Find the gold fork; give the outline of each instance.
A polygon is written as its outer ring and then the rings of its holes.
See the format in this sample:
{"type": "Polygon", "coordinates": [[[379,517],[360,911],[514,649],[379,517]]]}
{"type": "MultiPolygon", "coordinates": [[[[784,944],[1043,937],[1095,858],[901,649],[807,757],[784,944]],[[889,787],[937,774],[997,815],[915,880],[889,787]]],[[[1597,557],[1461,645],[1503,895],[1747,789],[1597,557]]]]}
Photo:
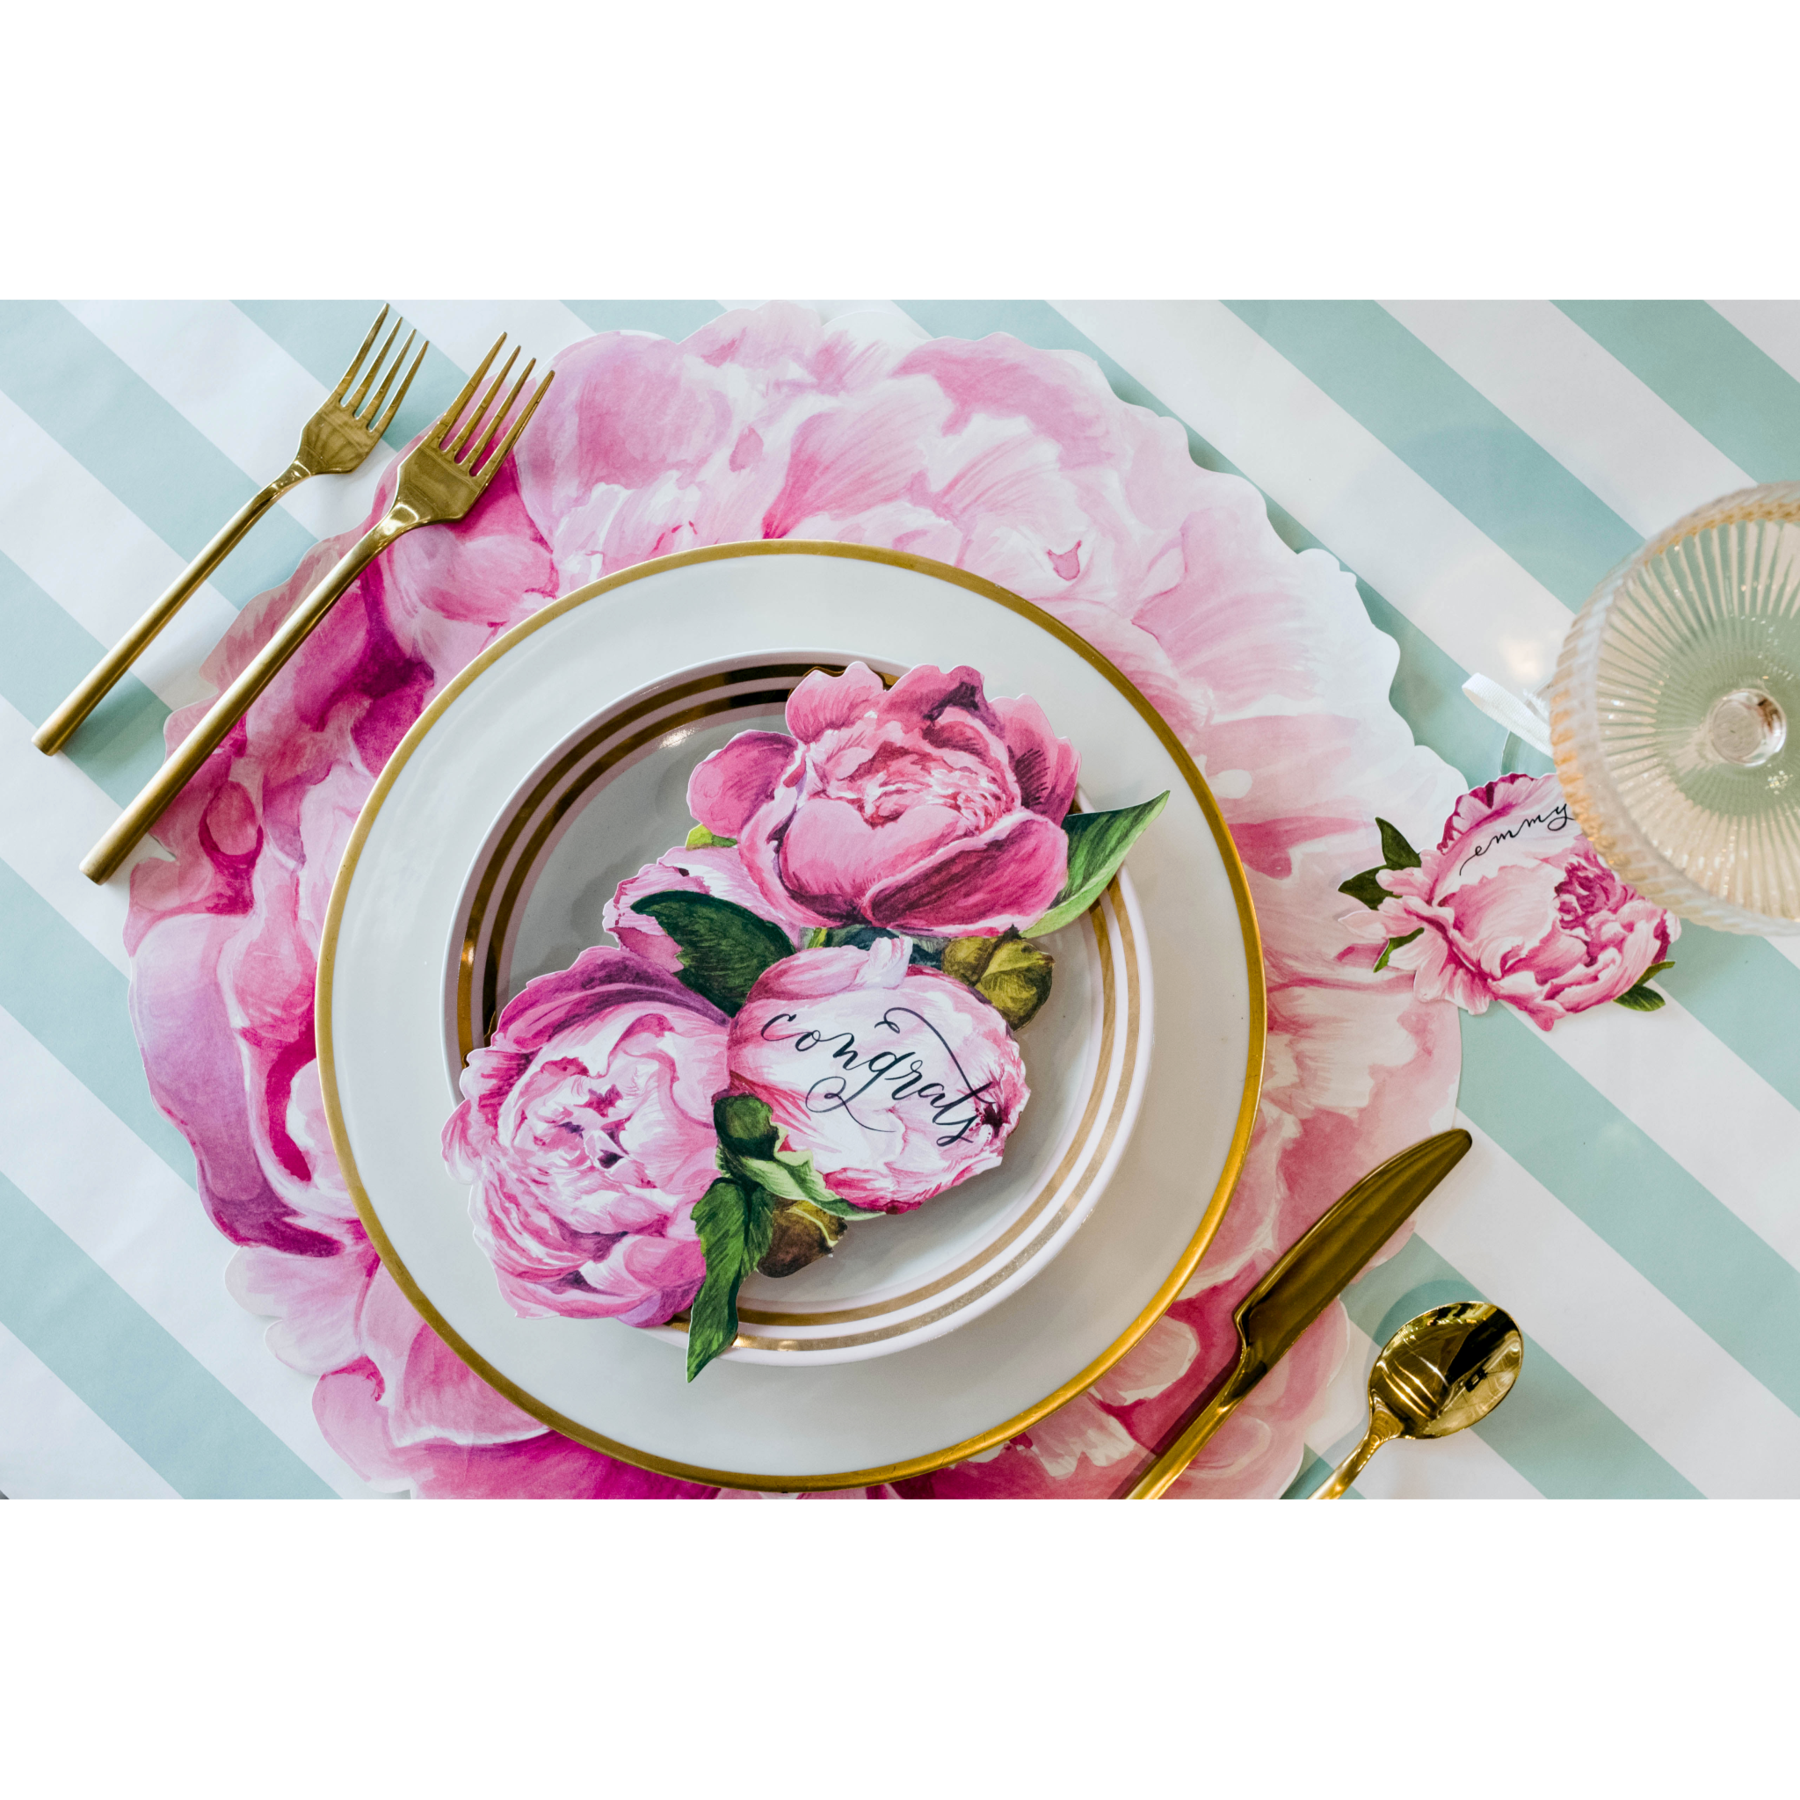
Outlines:
{"type": "Polygon", "coordinates": [[[81,871],[97,884],[108,880],[357,576],[388,546],[416,526],[459,520],[468,513],[510,451],[555,378],[552,371],[539,382],[496,447],[488,454],[496,433],[511,414],[536,365],[533,358],[497,407],[493,405],[519,354],[517,347],[464,422],[463,415],[506,339],[502,334],[448,409],[398,464],[395,497],[389,510],[292,611],[270,641],[218,699],[82,863],[81,871]]]}
{"type": "Polygon", "coordinates": [[[243,505],[139,621],[33,735],[33,743],[46,755],[56,753],[191,595],[213,573],[261,516],[285,493],[317,474],[350,474],[362,464],[393,421],[430,345],[422,344],[385,414],[381,411],[396,372],[404,365],[417,334],[411,331],[395,362],[387,361],[402,322],[398,318],[354,396],[344,399],[390,311],[385,304],[336,389],[304,428],[291,465],[243,505]],[[388,371],[371,398],[370,389],[385,362],[388,371]]]}

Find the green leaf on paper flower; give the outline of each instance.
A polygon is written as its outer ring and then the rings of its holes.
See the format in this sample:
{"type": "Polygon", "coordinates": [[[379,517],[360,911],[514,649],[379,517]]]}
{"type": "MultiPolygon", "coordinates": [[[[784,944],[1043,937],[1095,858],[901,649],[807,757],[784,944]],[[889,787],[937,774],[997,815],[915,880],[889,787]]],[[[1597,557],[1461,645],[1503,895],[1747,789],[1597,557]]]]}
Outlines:
{"type": "Polygon", "coordinates": [[[714,847],[723,848],[735,847],[737,842],[735,838],[716,836],[703,825],[695,825],[686,838],[684,848],[689,850],[714,847]]]}
{"type": "Polygon", "coordinates": [[[810,949],[823,947],[827,942],[828,928],[820,926],[809,929],[806,936],[803,948],[810,949]]]}
{"type": "Polygon", "coordinates": [[[872,1215],[836,1197],[817,1174],[810,1152],[779,1150],[780,1134],[768,1103],[754,1095],[725,1095],[715,1102],[714,1121],[720,1140],[720,1163],[727,1173],[744,1183],[758,1186],[775,1199],[786,1203],[809,1202],[821,1210],[846,1219],[868,1218],[872,1215]]]}
{"type": "Polygon", "coordinates": [[[1384,819],[1376,818],[1380,835],[1385,867],[1391,869],[1422,867],[1422,859],[1396,827],[1384,819]]]}
{"type": "Polygon", "coordinates": [[[1372,909],[1377,909],[1389,895],[1377,878],[1382,871],[1376,867],[1361,873],[1340,884],[1338,891],[1357,899],[1372,909]]]}
{"type": "Polygon", "coordinates": [[[1675,966],[1673,959],[1655,962],[1636,985],[1626,993],[1615,997],[1614,1003],[1635,1011],[1650,1012],[1658,1010],[1666,1004],[1666,996],[1649,986],[1651,978],[1675,966]]]}
{"type": "Polygon", "coordinates": [[[1420,936],[1425,928],[1421,927],[1402,937],[1389,939],[1376,962],[1373,971],[1379,973],[1387,966],[1390,956],[1394,950],[1412,942],[1420,936]]]}
{"type": "Polygon", "coordinates": [[[772,1111],[767,1102],[752,1094],[727,1094],[719,1097],[714,1104],[714,1124],[719,1136],[722,1149],[734,1155],[767,1158],[774,1156],[780,1138],[779,1129],[773,1124],[772,1111]]]}
{"type": "Polygon", "coordinates": [[[1064,887],[1048,911],[1021,934],[1027,938],[1048,934],[1082,916],[1100,897],[1139,836],[1159,814],[1169,798],[1168,791],[1137,806],[1108,812],[1071,814],[1062,823],[1068,842],[1068,872],[1064,887]]]}
{"type": "Polygon", "coordinates": [[[668,890],[634,902],[633,910],[651,916],[677,945],[682,964],[678,979],[731,1016],[738,1011],[755,980],[769,966],[793,953],[791,941],[780,928],[732,902],[709,895],[668,890]]]}
{"type": "Polygon", "coordinates": [[[773,1205],[762,1193],[725,1178],[715,1181],[695,1205],[693,1217],[705,1258],[705,1278],[690,1312],[687,1357],[687,1379],[691,1382],[704,1367],[733,1344],[738,1330],[737,1295],[745,1278],[767,1251],[773,1238],[773,1205]]]}

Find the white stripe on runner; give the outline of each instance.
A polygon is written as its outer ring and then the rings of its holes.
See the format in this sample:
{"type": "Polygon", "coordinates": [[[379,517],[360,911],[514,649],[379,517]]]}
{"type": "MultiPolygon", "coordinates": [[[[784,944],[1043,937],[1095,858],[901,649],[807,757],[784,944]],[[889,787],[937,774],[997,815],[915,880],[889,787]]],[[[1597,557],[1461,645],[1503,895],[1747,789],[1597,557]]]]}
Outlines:
{"type": "Polygon", "coordinates": [[[1605,1004],[1559,1023],[1545,1038],[1546,1045],[1787,1261],[1800,1268],[1800,1110],[1675,1001],[1649,1017],[1605,1004]]]}
{"type": "Polygon", "coordinates": [[[223,1281],[234,1248],[208,1221],[196,1195],[7,1011],[0,1013],[0,1170],[135,1301],[336,1491],[347,1496],[370,1493],[326,1444],[311,1410],[312,1381],[278,1361],[262,1342],[267,1323],[244,1311],[229,1295],[223,1281]]]}
{"type": "Polygon", "coordinates": [[[1554,305],[1538,301],[1382,302],[1388,312],[1639,533],[1648,539],[1693,509],[1752,483],[1752,479],[1652,390],[1554,305]]]}
{"type": "MultiPolygon", "coordinates": [[[[183,570],[186,561],[8,397],[0,392],[0,466],[8,471],[0,492],[0,550],[102,645],[111,647],[183,570]]],[[[133,667],[133,674],[173,709],[211,695],[197,668],[238,614],[209,584],[197,591],[133,667]]]]}
{"type": "Polygon", "coordinates": [[[516,344],[522,352],[507,385],[516,381],[527,360],[536,359],[540,376],[556,353],[576,342],[596,334],[559,300],[446,301],[442,300],[396,300],[395,306],[427,333],[435,347],[463,372],[473,371],[503,331],[509,340],[486,379],[490,383],[516,344]]]}
{"type": "Polygon", "coordinates": [[[1800,381],[1800,303],[1790,300],[1714,300],[1708,304],[1792,377],[1800,381]]]}
{"type": "MultiPolygon", "coordinates": [[[[1355,1481],[1356,1492],[1370,1499],[1541,1499],[1538,1489],[1474,1431],[1465,1431],[1434,1442],[1397,1442],[1384,1447],[1355,1481]]],[[[1334,1468],[1359,1443],[1368,1421],[1367,1380],[1380,1349],[1354,1322],[1349,1322],[1349,1344],[1344,1361],[1328,1390],[1325,1407],[1308,1432],[1308,1448],[1334,1468]]]]}
{"type": "MultiPolygon", "coordinates": [[[[894,300],[836,300],[804,299],[790,302],[816,312],[825,324],[832,325],[843,319],[859,314],[872,313],[881,315],[888,324],[903,323],[904,335],[919,343],[928,342],[931,334],[894,300]]],[[[721,299],[716,302],[725,311],[755,309],[770,303],[768,299],[721,299]]]]}
{"type": "Polygon", "coordinates": [[[103,1421],[4,1325],[0,1325],[0,1492],[10,1500],[86,1498],[179,1498],[177,1491],[103,1421]]]}
{"type": "Polygon", "coordinates": [[[1708,1496],[1790,1496],[1800,1491],[1800,1416],[1796,1416],[1639,1272],[1466,1118],[1458,1118],[1474,1135],[1473,1149],[1415,1216],[1420,1237],[1513,1316],[1571,1375],[1682,1475],[1708,1496]]]}
{"type": "Polygon", "coordinates": [[[1215,302],[1056,302],[1057,310],[1220,451],[1461,665],[1522,692],[1548,677],[1570,621],[1568,609],[1381,442],[1223,305],[1215,302]]]}
{"type": "MultiPolygon", "coordinates": [[[[226,301],[188,302],[89,301],[65,303],[75,317],[256,484],[267,482],[289,465],[306,423],[330,392],[238,308],[226,301]]],[[[334,536],[359,524],[371,509],[377,484],[395,452],[380,444],[353,475],[315,478],[287,494],[278,504],[318,539],[334,536]]]]}

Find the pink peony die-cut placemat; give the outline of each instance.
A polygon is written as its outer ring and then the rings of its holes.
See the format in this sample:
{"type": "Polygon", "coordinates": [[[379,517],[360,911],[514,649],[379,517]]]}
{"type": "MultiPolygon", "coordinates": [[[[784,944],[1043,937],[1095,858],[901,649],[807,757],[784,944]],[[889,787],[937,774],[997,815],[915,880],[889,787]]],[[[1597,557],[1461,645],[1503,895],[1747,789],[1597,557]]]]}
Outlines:
{"type": "MultiPolygon", "coordinates": [[[[1374,973],[1343,931],[1339,880],[1379,859],[1376,810],[1426,837],[1448,813],[1462,782],[1412,736],[1386,700],[1398,649],[1369,623],[1351,578],[1324,552],[1287,549],[1248,482],[1195,467],[1179,425],[1117,400],[1090,359],[1005,338],[921,340],[904,321],[869,313],[826,324],[800,307],[778,304],[724,315],[682,342],[610,333],[574,345],[518,454],[466,521],[407,535],[361,578],[161,822],[173,858],[134,869],[128,927],[134,1021],[155,1098],[193,1145],[208,1215],[237,1246],[229,1283],[242,1305],[271,1317],[271,1351],[315,1380],[314,1409],[327,1439],[365,1480],[430,1496],[696,1496],[716,1492],[635,1469],[548,1430],[481,1382],[435,1337],[379,1266],[340,1178],[320,1102],[312,1030],[319,932],[343,847],[379,769],[435,692],[501,632],[558,595],[638,561],[707,543],[792,536],[886,545],[968,568],[1044,607],[1095,644],[1159,707],[1207,774],[1246,865],[1265,943],[1269,1043],[1259,1122],[1239,1189],[1203,1266],[1161,1322],[1092,1389],[995,1452],[871,1496],[1088,1496],[1109,1493],[1232,1354],[1231,1308],[1269,1265],[1353,1180],[1398,1149],[1450,1123],[1461,1059],[1455,1008],[1416,1000],[1409,971],[1374,973]]],[[[1347,1342],[1343,1308],[1332,1307],[1172,1489],[1174,1495],[1268,1496],[1286,1487],[1347,1342]]],[[[287,584],[247,606],[204,668],[224,686],[356,534],[318,545],[287,584]]],[[[170,718],[171,745],[199,718],[199,705],[170,718]]]]}

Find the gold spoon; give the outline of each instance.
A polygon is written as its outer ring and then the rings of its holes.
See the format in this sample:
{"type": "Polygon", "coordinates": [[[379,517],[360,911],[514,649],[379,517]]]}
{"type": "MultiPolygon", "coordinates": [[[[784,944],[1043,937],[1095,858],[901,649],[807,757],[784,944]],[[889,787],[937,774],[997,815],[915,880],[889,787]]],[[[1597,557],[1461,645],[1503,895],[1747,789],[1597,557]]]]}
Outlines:
{"type": "Polygon", "coordinates": [[[1481,1420],[1494,1410],[1512,1389],[1522,1362],[1523,1339],[1511,1316],[1490,1303],[1461,1302],[1433,1309],[1409,1320],[1390,1338],[1371,1370],[1369,1381],[1370,1422],[1365,1437],[1311,1498],[1340,1498],[1381,1446],[1398,1438],[1432,1439],[1447,1436],[1481,1420]]]}

